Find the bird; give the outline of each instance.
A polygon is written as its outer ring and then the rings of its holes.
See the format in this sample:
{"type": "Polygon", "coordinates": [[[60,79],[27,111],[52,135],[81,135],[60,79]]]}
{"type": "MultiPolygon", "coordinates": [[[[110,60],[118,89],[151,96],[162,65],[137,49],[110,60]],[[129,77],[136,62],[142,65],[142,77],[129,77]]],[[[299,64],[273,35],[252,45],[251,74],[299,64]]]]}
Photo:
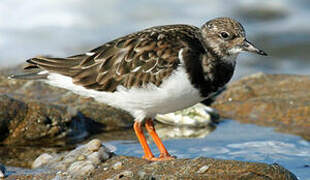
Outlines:
{"type": "Polygon", "coordinates": [[[156,115],[173,112],[187,108],[206,99],[221,89],[229,82],[233,75],[236,63],[236,59],[240,52],[246,51],[265,56],[267,55],[264,51],[258,48],[247,40],[244,28],[238,21],[229,17],[219,17],[210,20],[203,24],[200,28],[193,25],[179,24],[155,26],[117,38],[85,53],[62,58],[39,56],[26,60],[27,64],[24,69],[30,73],[9,76],[13,79],[41,80],[53,86],[64,88],[82,96],[91,97],[97,101],[129,112],[134,118],[133,128],[144,152],[143,158],[150,161],[162,161],[175,159],[175,156],[170,155],[155,130],[153,120],[156,115]],[[159,150],[159,156],[155,157],[150,148],[143,131],[143,125],[159,150]]]}

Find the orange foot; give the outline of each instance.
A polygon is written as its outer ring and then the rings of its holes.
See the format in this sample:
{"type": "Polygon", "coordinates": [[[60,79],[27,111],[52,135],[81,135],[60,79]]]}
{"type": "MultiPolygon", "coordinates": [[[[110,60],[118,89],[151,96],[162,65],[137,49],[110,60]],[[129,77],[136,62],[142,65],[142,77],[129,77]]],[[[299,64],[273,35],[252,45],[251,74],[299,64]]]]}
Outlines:
{"type": "Polygon", "coordinates": [[[160,155],[159,157],[153,157],[155,156],[148,157],[144,156],[141,158],[151,161],[166,161],[176,159],[176,157],[175,156],[167,155],[163,155],[165,156],[160,155]]]}

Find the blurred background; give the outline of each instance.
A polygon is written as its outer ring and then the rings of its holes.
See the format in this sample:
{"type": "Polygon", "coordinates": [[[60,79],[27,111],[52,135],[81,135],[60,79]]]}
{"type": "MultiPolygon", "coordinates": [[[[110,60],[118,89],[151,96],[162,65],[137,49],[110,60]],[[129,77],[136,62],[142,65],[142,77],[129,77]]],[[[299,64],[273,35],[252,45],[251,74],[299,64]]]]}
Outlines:
{"type": "MultiPolygon", "coordinates": [[[[147,1],[137,0],[133,1],[115,0],[42,0],[38,1],[28,0],[0,0],[0,68],[5,68],[19,64],[34,56],[41,55],[50,55],[58,57],[68,56],[85,52],[115,38],[152,26],[170,24],[191,24],[199,27],[204,23],[212,18],[226,16],[232,17],[241,22],[246,30],[248,39],[270,55],[266,57],[244,53],[240,55],[233,80],[258,72],[275,73],[310,74],[310,0],[249,0],[245,1],[237,0],[168,0],[147,1]]],[[[213,132],[205,138],[207,130],[200,132],[204,135],[198,139],[171,139],[164,141],[171,153],[180,157],[190,158],[199,156],[271,163],[277,162],[296,173],[300,178],[310,178],[304,167],[310,161],[310,143],[297,136],[277,133],[271,128],[239,123],[235,121],[225,121],[213,132]]],[[[116,149],[116,153],[141,157],[142,151],[132,131],[132,141],[118,140],[107,142],[116,149]]],[[[171,134],[171,129],[166,130],[171,134]]],[[[152,144],[152,149],[156,148],[152,144]]]]}
{"type": "Polygon", "coordinates": [[[94,0],[90,1],[80,0],[44,0],[40,1],[24,0],[0,0],[0,67],[6,67],[22,63],[26,59],[38,55],[67,56],[85,52],[117,37],[152,26],[168,24],[191,24],[199,27],[211,18],[223,16],[233,17],[242,23],[246,30],[248,39],[267,52],[270,56],[266,58],[260,56],[248,54],[242,54],[239,58],[237,69],[234,79],[257,72],[276,73],[293,73],[304,74],[309,73],[310,43],[310,4],[308,0],[296,0],[292,1],[284,0],[252,0],[244,1],[238,0],[234,1],[226,0],[173,0],[167,1],[163,0],[151,1],[94,0]]]}

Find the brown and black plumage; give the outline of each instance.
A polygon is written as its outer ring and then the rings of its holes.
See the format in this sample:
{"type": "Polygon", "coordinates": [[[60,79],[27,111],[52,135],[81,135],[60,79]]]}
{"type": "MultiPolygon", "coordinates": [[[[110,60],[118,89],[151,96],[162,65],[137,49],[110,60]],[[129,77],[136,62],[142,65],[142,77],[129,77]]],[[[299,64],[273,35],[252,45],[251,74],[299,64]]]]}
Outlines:
{"type": "Polygon", "coordinates": [[[180,62],[178,58],[178,52],[186,46],[190,49],[200,50],[204,54],[204,50],[197,37],[199,29],[195,27],[186,25],[171,25],[169,26],[160,26],[151,28],[135,33],[116,39],[86,53],[65,58],[37,57],[27,60],[29,64],[25,69],[39,68],[64,75],[72,77],[75,84],[100,91],[115,91],[117,86],[121,85],[127,88],[133,87],[145,87],[149,82],[159,86],[164,78],[170,75],[180,62]]]}
{"type": "Polygon", "coordinates": [[[176,111],[188,107],[205,99],[227,83],[232,77],[235,67],[235,61],[239,53],[243,51],[253,52],[262,55],[267,55],[246,40],[244,29],[240,23],[230,18],[217,18],[207,22],[200,28],[188,25],[170,25],[153,27],[116,39],[86,53],[65,58],[37,57],[27,60],[28,64],[25,69],[39,71],[32,74],[12,76],[13,78],[40,79],[52,85],[68,89],[78,94],[92,97],[98,101],[130,112],[135,118],[134,129],[145,153],[144,159],[153,160],[167,160],[172,158],[158,137],[153,126],[152,119],[156,114],[176,111]],[[159,158],[154,157],[146,141],[141,128],[143,121],[147,130],[160,150],[159,158]]]}

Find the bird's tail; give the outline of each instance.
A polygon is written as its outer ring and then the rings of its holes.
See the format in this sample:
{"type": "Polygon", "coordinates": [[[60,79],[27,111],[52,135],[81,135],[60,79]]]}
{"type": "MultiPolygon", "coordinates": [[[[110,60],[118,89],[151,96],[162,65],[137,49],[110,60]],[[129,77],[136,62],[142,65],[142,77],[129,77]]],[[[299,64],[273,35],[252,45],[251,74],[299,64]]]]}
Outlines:
{"type": "Polygon", "coordinates": [[[26,60],[27,64],[24,68],[25,71],[26,69],[29,73],[14,75],[9,76],[9,79],[18,79],[31,80],[46,79],[48,75],[48,72],[56,72],[63,75],[69,76],[73,74],[75,74],[76,69],[71,68],[77,65],[82,61],[84,57],[89,57],[85,55],[75,55],[77,56],[73,56],[66,58],[56,58],[40,56],[36,57],[26,60]]]}
{"type": "Polygon", "coordinates": [[[22,74],[14,74],[9,76],[8,78],[11,79],[16,79],[31,80],[46,79],[48,74],[43,71],[39,71],[41,72],[34,72],[22,74]]]}

